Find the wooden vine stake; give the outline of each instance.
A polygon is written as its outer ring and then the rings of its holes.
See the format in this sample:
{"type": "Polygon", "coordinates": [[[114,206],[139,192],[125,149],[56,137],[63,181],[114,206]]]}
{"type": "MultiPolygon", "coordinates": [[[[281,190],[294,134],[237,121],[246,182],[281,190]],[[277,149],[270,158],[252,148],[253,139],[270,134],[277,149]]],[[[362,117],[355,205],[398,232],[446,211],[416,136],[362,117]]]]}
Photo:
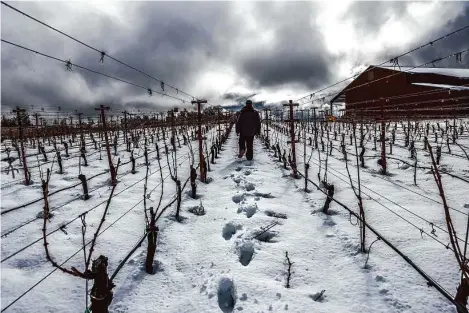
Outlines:
{"type": "Polygon", "coordinates": [[[207,103],[207,100],[194,100],[190,102],[193,104],[197,104],[198,108],[198,115],[197,113],[198,121],[198,132],[199,152],[199,156],[200,176],[200,180],[205,183],[206,181],[206,164],[203,153],[203,140],[202,136],[201,117],[201,104],[206,103],[207,103]]]}
{"type": "Polygon", "coordinates": [[[103,125],[104,135],[106,147],[106,149],[110,171],[111,179],[111,185],[114,186],[117,184],[116,173],[117,172],[112,162],[111,154],[110,149],[108,136],[106,128],[106,121],[104,111],[110,109],[109,107],[105,107],[101,104],[100,108],[96,108],[95,110],[100,111],[101,120],[103,125]]]}
{"type": "Polygon", "coordinates": [[[289,107],[290,127],[290,139],[292,155],[291,158],[291,162],[290,162],[293,172],[292,174],[294,178],[298,178],[297,166],[296,159],[296,146],[295,133],[294,114],[293,107],[295,106],[299,106],[299,103],[295,103],[294,104],[292,100],[289,100],[289,103],[283,105],[289,107]]]}
{"type": "Polygon", "coordinates": [[[22,119],[25,113],[25,110],[18,107],[13,112],[17,114],[18,133],[20,145],[21,153],[18,153],[19,160],[22,161],[25,179],[24,182],[25,185],[30,185],[31,182],[28,175],[28,170],[24,148],[23,139],[23,132],[22,119]]]}

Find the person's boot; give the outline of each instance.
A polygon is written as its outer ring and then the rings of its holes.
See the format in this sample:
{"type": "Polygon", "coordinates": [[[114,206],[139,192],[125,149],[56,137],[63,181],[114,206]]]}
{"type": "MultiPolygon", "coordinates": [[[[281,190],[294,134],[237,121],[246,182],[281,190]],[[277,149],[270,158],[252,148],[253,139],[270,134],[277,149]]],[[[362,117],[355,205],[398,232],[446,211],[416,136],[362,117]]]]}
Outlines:
{"type": "Polygon", "coordinates": [[[253,159],[253,143],[252,139],[253,141],[252,137],[248,142],[247,140],[247,144],[246,157],[249,162],[250,161],[253,159]]]}
{"type": "Polygon", "coordinates": [[[238,157],[241,158],[244,156],[245,150],[240,150],[238,157]]]}
{"type": "Polygon", "coordinates": [[[253,150],[252,148],[248,146],[246,153],[246,158],[249,162],[250,161],[253,159],[253,150]]]}

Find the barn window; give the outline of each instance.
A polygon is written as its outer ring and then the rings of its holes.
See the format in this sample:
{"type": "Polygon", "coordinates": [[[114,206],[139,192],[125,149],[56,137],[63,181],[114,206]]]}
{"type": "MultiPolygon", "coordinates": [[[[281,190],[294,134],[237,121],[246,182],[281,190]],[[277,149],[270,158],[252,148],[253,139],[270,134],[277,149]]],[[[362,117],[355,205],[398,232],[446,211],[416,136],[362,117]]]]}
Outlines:
{"type": "Polygon", "coordinates": [[[374,71],[369,71],[368,74],[368,80],[371,81],[374,79],[374,71]]]}

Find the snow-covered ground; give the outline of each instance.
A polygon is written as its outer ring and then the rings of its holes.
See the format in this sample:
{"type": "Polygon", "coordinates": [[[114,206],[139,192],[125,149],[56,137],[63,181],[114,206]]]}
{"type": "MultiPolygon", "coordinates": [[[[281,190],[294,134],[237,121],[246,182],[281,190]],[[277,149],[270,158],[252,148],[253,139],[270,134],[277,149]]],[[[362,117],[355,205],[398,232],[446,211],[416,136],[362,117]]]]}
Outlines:
{"type": "MultiPolygon", "coordinates": [[[[259,140],[255,140],[254,162],[237,158],[237,137],[233,131],[215,164],[211,164],[210,184],[198,183],[198,199],[191,199],[186,188],[183,194],[182,209],[183,222],[176,222],[173,210],[167,212],[158,223],[160,229],[155,260],[156,271],[154,275],[145,274],[146,241],[133,255],[116,277],[111,312],[382,312],[455,312],[454,306],[427,284],[424,279],[399,256],[381,241],[374,242],[366,268],[367,254],[359,253],[359,228],[346,211],[332,203],[329,216],[321,212],[326,196],[310,185],[311,192],[304,192],[304,180],[293,178],[263,145],[259,140]],[[286,251],[292,263],[290,288],[286,288],[287,274],[286,251]],[[196,215],[190,212],[202,204],[205,215],[196,215]]],[[[444,229],[444,214],[431,175],[422,170],[418,175],[419,186],[413,187],[412,169],[402,170],[391,162],[390,171],[396,175],[383,177],[376,173],[375,161],[368,159],[369,169],[361,171],[367,221],[451,293],[455,293],[459,276],[452,252],[395,215],[372,199],[379,201],[430,233],[432,228],[402,208],[416,213],[444,229]]],[[[121,177],[101,234],[98,238],[95,257],[102,253],[110,258],[110,273],[135,245],[144,232],[143,193],[144,166],[134,175],[128,173],[130,164],[118,172],[126,175],[121,177]]],[[[46,260],[41,240],[10,258],[19,249],[41,238],[42,221],[38,219],[2,238],[2,309],[55,269],[46,260]]],[[[56,271],[9,308],[5,312],[79,312],[85,309],[85,281],[56,271]]],[[[48,225],[48,231],[53,230],[95,206],[87,215],[87,239],[91,238],[102,214],[109,189],[106,175],[101,175],[90,186],[92,197],[88,200],[71,200],[81,195],[81,186],[51,197],[51,207],[59,207],[48,225]]],[[[60,263],[70,258],[64,266],[83,268],[81,221],[77,219],[66,227],[64,232],[59,230],[48,237],[52,256],[60,263]]],[[[335,151],[328,161],[328,180],[336,185],[336,197],[353,209],[357,208],[340,153],[335,151]]],[[[28,187],[16,184],[2,190],[2,210],[41,197],[41,189],[36,178],[36,184],[28,187]]],[[[35,217],[44,204],[40,202],[2,216],[2,234],[35,217]]],[[[445,177],[449,205],[467,214],[468,199],[462,195],[465,184],[445,177]]],[[[161,189],[156,158],[152,154],[149,187],[151,193],[149,206],[156,205],[161,189]]],[[[188,176],[187,147],[183,146],[177,155],[181,157],[179,173],[184,181],[188,176]]],[[[107,159],[94,159],[86,170],[89,176],[107,169],[107,159]]],[[[170,178],[164,184],[163,205],[174,198],[175,187],[170,178]]],[[[65,175],[54,174],[51,180],[52,190],[71,184],[65,175]]],[[[311,160],[310,176],[317,182],[318,156],[315,150],[311,160]]],[[[464,229],[468,217],[456,212],[458,219],[454,218],[458,230],[464,229]]],[[[303,170],[303,143],[297,144],[299,169],[303,170]]],[[[437,238],[446,244],[448,240],[443,231],[437,230],[437,238]]],[[[368,232],[367,246],[377,238],[368,232]]],[[[10,180],[2,170],[2,184],[10,180]]],[[[351,176],[356,177],[356,169],[350,165],[351,176]]],[[[169,173],[165,167],[162,174],[167,177],[169,173]]],[[[401,156],[408,151],[394,151],[401,156]]],[[[69,175],[76,179],[76,171],[69,175]]],[[[163,155],[162,166],[167,164],[163,155]]]]}

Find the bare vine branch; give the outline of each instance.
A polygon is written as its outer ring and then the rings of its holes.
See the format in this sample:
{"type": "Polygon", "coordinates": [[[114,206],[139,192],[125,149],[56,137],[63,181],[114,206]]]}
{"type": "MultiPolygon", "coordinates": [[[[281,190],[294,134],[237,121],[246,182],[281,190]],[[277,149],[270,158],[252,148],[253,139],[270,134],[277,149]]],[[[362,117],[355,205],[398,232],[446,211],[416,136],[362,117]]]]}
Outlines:
{"type": "MultiPolygon", "coordinates": [[[[89,266],[96,241],[96,239],[103,224],[109,208],[117,184],[113,184],[112,187],[111,192],[107,201],[107,203],[104,211],[99,225],[93,237],[90,248],[89,252],[88,257],[85,264],[85,270],[87,270],[89,266]]],[[[119,157],[117,164],[116,171],[116,176],[121,162],[119,157]]]]}
{"type": "Polygon", "coordinates": [[[465,278],[469,280],[469,270],[467,266],[467,263],[461,250],[457,237],[456,231],[452,222],[452,221],[445,195],[442,181],[440,173],[433,154],[432,147],[425,136],[429,150],[432,163],[432,173],[435,181],[439,190],[439,194],[442,200],[443,204],[450,242],[452,246],[455,256],[461,271],[465,278]]]}

